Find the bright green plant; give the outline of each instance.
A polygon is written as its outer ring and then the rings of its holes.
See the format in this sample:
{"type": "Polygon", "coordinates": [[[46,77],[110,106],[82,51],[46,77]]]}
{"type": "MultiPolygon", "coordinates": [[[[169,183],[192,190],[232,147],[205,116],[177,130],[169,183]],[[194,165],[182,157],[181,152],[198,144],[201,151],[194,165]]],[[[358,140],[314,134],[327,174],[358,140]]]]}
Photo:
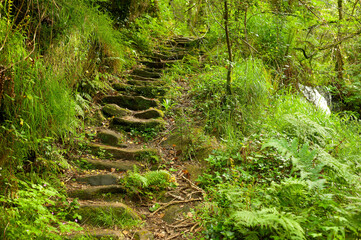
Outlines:
{"type": "Polygon", "coordinates": [[[6,239],[63,239],[61,234],[81,229],[75,222],[66,220],[66,218],[72,218],[71,212],[74,206],[68,206],[64,205],[65,199],[58,191],[45,182],[38,184],[29,184],[19,180],[18,182],[21,189],[16,194],[16,196],[8,197],[1,197],[0,200],[3,204],[2,212],[4,213],[0,219],[2,223],[0,228],[6,239]]]}
{"type": "Polygon", "coordinates": [[[104,207],[105,208],[93,209],[82,208],[78,210],[80,215],[84,216],[83,221],[86,221],[86,223],[94,226],[103,227],[118,227],[122,229],[128,229],[134,227],[139,226],[141,222],[139,219],[134,218],[131,214],[126,211],[112,208],[108,208],[104,207]]]}
{"type": "Polygon", "coordinates": [[[142,194],[146,194],[150,191],[158,190],[162,190],[170,186],[174,185],[175,181],[174,177],[167,171],[163,170],[149,171],[143,174],[139,173],[137,168],[135,168],[134,171],[128,171],[126,176],[120,182],[132,193],[142,194]]]}

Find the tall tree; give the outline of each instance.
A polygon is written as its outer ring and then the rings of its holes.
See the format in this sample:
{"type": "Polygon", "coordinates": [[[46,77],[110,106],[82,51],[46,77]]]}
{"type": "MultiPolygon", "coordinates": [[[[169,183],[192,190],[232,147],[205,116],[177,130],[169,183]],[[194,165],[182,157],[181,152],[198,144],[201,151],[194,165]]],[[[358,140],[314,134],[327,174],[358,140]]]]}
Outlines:
{"type": "Polygon", "coordinates": [[[232,67],[233,69],[232,63],[233,59],[231,41],[230,42],[229,25],[229,15],[228,0],[224,0],[224,24],[226,36],[226,40],[228,52],[228,64],[227,79],[226,86],[227,94],[230,95],[232,94],[232,90],[231,86],[232,82],[232,67]]]}

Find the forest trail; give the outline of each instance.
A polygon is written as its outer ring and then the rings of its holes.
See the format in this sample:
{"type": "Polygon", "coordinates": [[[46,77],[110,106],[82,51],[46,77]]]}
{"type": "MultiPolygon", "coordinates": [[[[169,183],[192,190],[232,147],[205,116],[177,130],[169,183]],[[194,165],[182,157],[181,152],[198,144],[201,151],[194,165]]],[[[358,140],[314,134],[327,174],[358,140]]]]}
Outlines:
{"type": "Polygon", "coordinates": [[[189,239],[192,234],[200,230],[200,226],[194,221],[191,209],[203,200],[203,190],[196,186],[190,179],[190,175],[185,166],[186,162],[178,160],[179,152],[172,143],[166,143],[167,136],[174,127],[174,119],[165,116],[161,110],[161,104],[167,91],[166,83],[162,76],[163,71],[176,62],[182,60],[184,56],[198,50],[192,47],[198,39],[192,38],[177,37],[161,46],[149,56],[144,56],[133,70],[129,71],[125,77],[116,77],[112,86],[114,90],[101,99],[101,111],[104,117],[99,125],[85,127],[89,137],[88,152],[79,157],[78,161],[82,169],[69,171],[64,181],[66,185],[70,202],[77,198],[80,206],[78,213],[83,217],[80,221],[85,231],[75,233],[69,237],[82,235],[108,239],[189,239]],[[130,189],[120,182],[126,176],[127,172],[135,169],[141,173],[159,169],[166,170],[172,175],[166,179],[174,185],[152,193],[140,192],[137,188],[129,195],[130,189]],[[116,218],[138,223],[138,227],[134,230],[128,226],[118,227],[116,218]],[[158,135],[147,141],[147,136],[153,131],[159,129],[158,135]],[[107,214],[110,222],[105,223],[98,219],[105,218],[107,214]]]}

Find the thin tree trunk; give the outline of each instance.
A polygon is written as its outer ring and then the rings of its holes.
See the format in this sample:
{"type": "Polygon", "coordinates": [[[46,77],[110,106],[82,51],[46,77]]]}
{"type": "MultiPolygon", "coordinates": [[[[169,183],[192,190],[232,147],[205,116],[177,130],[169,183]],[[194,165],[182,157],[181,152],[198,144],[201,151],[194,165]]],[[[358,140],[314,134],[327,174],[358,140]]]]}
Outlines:
{"type": "Polygon", "coordinates": [[[232,94],[232,90],[231,86],[232,82],[232,63],[233,59],[232,52],[231,44],[229,34],[228,23],[229,25],[228,6],[228,1],[226,0],[224,0],[224,10],[225,8],[224,17],[225,27],[226,39],[228,51],[228,62],[229,60],[228,67],[227,77],[226,88],[227,94],[230,95],[232,94]]]}
{"type": "MultiPolygon", "coordinates": [[[[335,70],[337,73],[337,78],[339,81],[339,83],[341,83],[343,79],[343,72],[344,64],[341,49],[341,43],[340,43],[336,45],[335,56],[336,57],[335,70]]],[[[342,38],[341,33],[341,22],[343,18],[343,11],[342,0],[337,0],[338,8],[339,22],[338,26],[337,41],[340,42],[338,41],[342,38]]]]}

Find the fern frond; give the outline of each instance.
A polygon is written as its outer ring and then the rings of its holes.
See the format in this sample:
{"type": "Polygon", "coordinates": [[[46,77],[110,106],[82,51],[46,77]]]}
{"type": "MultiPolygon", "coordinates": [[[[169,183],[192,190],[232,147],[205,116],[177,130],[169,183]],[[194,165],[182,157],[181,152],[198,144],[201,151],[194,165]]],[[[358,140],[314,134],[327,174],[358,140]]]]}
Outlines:
{"type": "Polygon", "coordinates": [[[172,175],[167,171],[163,170],[159,170],[157,171],[153,171],[147,172],[144,176],[147,180],[149,184],[149,186],[161,184],[161,185],[165,183],[169,183],[172,178],[172,175]]]}
{"type": "Polygon", "coordinates": [[[359,179],[357,179],[356,175],[351,174],[353,172],[349,165],[344,164],[340,162],[340,161],[333,157],[323,149],[320,149],[319,152],[318,156],[320,160],[326,167],[336,173],[335,175],[335,179],[340,178],[344,179],[344,182],[346,182],[350,184],[359,184],[359,179]]]}
{"type": "MultiPolygon", "coordinates": [[[[286,139],[271,139],[263,145],[262,149],[269,147],[273,147],[288,158],[291,158],[292,164],[294,168],[292,172],[295,170],[299,170],[301,175],[301,179],[309,179],[315,181],[320,177],[320,173],[324,167],[324,163],[322,161],[316,164],[315,159],[319,150],[317,149],[310,150],[308,142],[302,145],[298,151],[298,141],[299,140],[295,139],[289,144],[286,139]]],[[[317,186],[321,186],[322,181],[318,181],[317,186]]],[[[311,186],[316,186],[315,184],[311,186]]]]}
{"type": "Polygon", "coordinates": [[[332,129],[322,126],[316,122],[313,121],[306,116],[298,113],[299,114],[287,114],[283,116],[283,120],[287,123],[286,130],[289,136],[293,136],[303,141],[304,143],[309,141],[321,146],[325,145],[327,139],[331,138],[333,136],[334,132],[332,129]]]}
{"type": "Polygon", "coordinates": [[[145,188],[149,186],[149,184],[147,178],[146,178],[140,174],[135,172],[129,172],[127,178],[128,185],[130,185],[139,188],[145,188]]]}
{"type": "Polygon", "coordinates": [[[235,227],[239,229],[249,228],[254,229],[260,228],[261,230],[265,230],[270,234],[278,236],[282,236],[286,239],[305,239],[304,230],[296,220],[294,220],[291,214],[282,213],[278,212],[275,208],[266,208],[256,211],[247,211],[249,210],[238,211],[232,214],[231,217],[235,224],[235,227]]]}

